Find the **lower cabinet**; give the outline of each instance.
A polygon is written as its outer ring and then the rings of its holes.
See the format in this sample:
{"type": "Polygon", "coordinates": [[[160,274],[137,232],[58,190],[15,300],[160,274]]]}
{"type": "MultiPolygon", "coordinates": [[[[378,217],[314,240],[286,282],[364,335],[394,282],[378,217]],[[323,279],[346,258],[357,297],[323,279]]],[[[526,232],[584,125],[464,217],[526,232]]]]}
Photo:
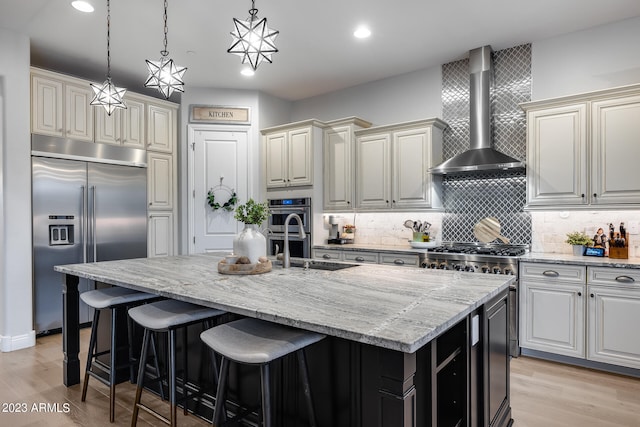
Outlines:
{"type": "Polygon", "coordinates": [[[640,329],[633,326],[640,324],[640,270],[622,268],[548,264],[523,262],[520,267],[520,345],[524,348],[632,368],[640,369],[640,329]]]}
{"type": "Polygon", "coordinates": [[[328,260],[333,260],[360,263],[369,263],[401,266],[414,267],[420,267],[420,254],[390,252],[371,250],[363,250],[325,249],[321,249],[313,249],[312,254],[313,258],[328,260]]]}
{"type": "Polygon", "coordinates": [[[521,319],[520,342],[523,347],[574,357],[584,357],[585,345],[585,311],[584,296],[586,285],[558,282],[542,283],[522,280],[520,284],[520,313],[521,319]]]}
{"type": "MultiPolygon", "coordinates": [[[[640,281],[626,282],[626,286],[618,286],[588,285],[588,296],[587,359],[600,362],[640,369],[640,306],[640,281]]],[[[616,276],[624,280],[630,276],[624,274],[616,276]]]]}

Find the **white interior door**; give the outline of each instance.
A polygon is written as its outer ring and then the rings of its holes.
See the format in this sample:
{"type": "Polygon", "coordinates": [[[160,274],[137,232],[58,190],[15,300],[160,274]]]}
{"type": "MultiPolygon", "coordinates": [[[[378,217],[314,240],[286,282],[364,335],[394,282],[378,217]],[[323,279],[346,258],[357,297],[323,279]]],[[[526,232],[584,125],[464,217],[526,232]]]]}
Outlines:
{"type": "Polygon", "coordinates": [[[236,193],[239,203],[245,203],[248,197],[248,128],[221,126],[189,126],[190,146],[189,168],[192,172],[188,192],[193,196],[190,204],[192,213],[189,228],[191,236],[189,246],[189,253],[200,253],[221,250],[232,250],[233,239],[243,225],[234,219],[234,212],[221,209],[214,210],[207,204],[207,192],[213,190],[215,201],[221,205],[228,201],[232,193],[236,193]]]}

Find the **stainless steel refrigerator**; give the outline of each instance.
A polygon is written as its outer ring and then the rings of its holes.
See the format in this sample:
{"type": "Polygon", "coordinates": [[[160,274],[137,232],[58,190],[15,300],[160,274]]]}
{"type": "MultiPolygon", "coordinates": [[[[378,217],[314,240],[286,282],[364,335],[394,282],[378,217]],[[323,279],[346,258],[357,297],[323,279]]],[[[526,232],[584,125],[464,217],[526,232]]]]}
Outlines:
{"type": "MultiPolygon", "coordinates": [[[[62,325],[62,275],[53,270],[53,265],[147,257],[146,172],[146,153],[142,150],[32,135],[32,188],[33,246],[34,326],[38,335],[59,331],[62,325]]],[[[92,313],[81,301],[80,314],[80,323],[90,322],[92,313]]],[[[83,279],[80,283],[80,292],[93,288],[93,283],[83,279]]]]}

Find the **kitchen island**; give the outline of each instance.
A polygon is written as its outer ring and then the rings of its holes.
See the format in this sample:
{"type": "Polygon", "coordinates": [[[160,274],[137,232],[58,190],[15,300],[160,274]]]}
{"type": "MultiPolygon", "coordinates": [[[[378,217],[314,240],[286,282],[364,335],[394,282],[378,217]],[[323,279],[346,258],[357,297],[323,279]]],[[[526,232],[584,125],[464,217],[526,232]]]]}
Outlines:
{"type": "MultiPolygon", "coordinates": [[[[265,274],[243,276],[218,274],[217,264],[224,254],[203,254],[160,258],[151,258],[56,266],[55,270],[65,274],[63,289],[64,311],[63,340],[65,385],[70,386],[79,382],[78,282],[80,277],[111,285],[121,286],[224,310],[235,315],[252,317],[322,333],[330,337],[319,351],[325,356],[310,360],[311,378],[321,425],[405,427],[448,425],[501,426],[511,425],[508,380],[508,286],[515,278],[511,276],[487,275],[372,265],[362,265],[331,271],[325,269],[294,267],[286,269],[274,264],[273,271],[265,274]],[[315,378],[319,378],[320,392],[316,391],[315,378]]],[[[293,422],[277,425],[297,425],[293,422]]]]}

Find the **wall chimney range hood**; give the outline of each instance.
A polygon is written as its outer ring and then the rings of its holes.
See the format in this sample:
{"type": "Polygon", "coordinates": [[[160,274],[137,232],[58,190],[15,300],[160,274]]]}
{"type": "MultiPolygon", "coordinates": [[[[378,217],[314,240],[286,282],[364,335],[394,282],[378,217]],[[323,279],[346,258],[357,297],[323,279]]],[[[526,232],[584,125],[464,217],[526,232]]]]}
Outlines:
{"type": "Polygon", "coordinates": [[[503,170],[521,168],[525,167],[523,162],[496,150],[492,146],[491,110],[490,93],[493,80],[493,68],[491,58],[492,49],[490,45],[470,50],[469,57],[470,83],[470,148],[463,152],[428,170],[434,174],[441,174],[480,171],[491,170],[503,170]]]}

